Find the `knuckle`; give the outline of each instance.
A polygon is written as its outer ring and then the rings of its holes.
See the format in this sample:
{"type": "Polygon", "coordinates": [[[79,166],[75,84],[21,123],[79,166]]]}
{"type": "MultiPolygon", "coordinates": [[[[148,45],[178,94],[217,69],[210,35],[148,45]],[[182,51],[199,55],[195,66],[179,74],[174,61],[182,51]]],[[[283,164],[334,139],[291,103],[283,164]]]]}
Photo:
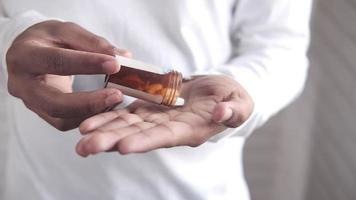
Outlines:
{"type": "Polygon", "coordinates": [[[56,56],[48,56],[47,58],[48,68],[50,68],[50,70],[59,75],[65,75],[64,65],[65,65],[64,53],[62,51],[58,51],[55,55],[56,56]]]}
{"type": "Polygon", "coordinates": [[[57,37],[59,36],[64,28],[64,26],[66,22],[62,22],[54,21],[55,20],[51,21],[53,20],[46,22],[47,29],[46,27],[47,32],[50,36],[57,37]]]}
{"type": "Polygon", "coordinates": [[[106,44],[104,44],[104,46],[102,48],[103,51],[111,55],[114,55],[116,50],[116,47],[108,43],[106,44]]]}
{"type": "Polygon", "coordinates": [[[12,82],[10,78],[9,78],[7,86],[8,92],[9,94],[15,97],[19,97],[19,94],[17,89],[13,83],[12,85],[12,82]]]}
{"type": "Polygon", "coordinates": [[[12,65],[16,63],[17,61],[18,60],[15,52],[16,52],[16,46],[14,45],[12,45],[9,49],[6,55],[6,61],[8,65],[12,65]]]}
{"type": "Polygon", "coordinates": [[[102,92],[98,93],[94,93],[90,94],[90,99],[89,97],[85,106],[84,104],[84,112],[88,113],[89,114],[95,114],[100,113],[106,110],[107,108],[105,102],[105,98],[106,100],[109,95],[109,94],[102,92]]]}
{"type": "Polygon", "coordinates": [[[105,108],[106,107],[102,106],[102,104],[95,101],[92,102],[88,104],[87,105],[85,111],[87,113],[92,114],[96,114],[101,112],[105,110],[105,108]]]}
{"type": "Polygon", "coordinates": [[[53,126],[58,130],[64,132],[69,130],[73,128],[69,126],[68,123],[67,123],[62,119],[57,120],[56,122],[54,122],[53,126]]]}
{"type": "Polygon", "coordinates": [[[92,47],[96,50],[103,51],[109,51],[113,52],[115,48],[115,47],[110,44],[106,39],[102,37],[97,35],[94,35],[90,37],[89,42],[94,46],[92,47]]]}
{"type": "Polygon", "coordinates": [[[21,48],[17,47],[19,46],[15,44],[13,44],[8,51],[7,50],[5,61],[6,59],[7,69],[9,73],[13,73],[16,72],[17,68],[21,65],[21,57],[19,54],[21,54],[21,48]]]}
{"type": "Polygon", "coordinates": [[[52,29],[55,31],[53,31],[54,35],[58,35],[66,31],[76,29],[79,27],[78,25],[72,22],[61,22],[57,24],[56,28],[52,29]]]}
{"type": "Polygon", "coordinates": [[[102,38],[100,36],[96,35],[92,35],[91,37],[90,35],[89,41],[96,49],[100,46],[102,38]]]}
{"type": "Polygon", "coordinates": [[[72,22],[62,22],[63,26],[63,27],[68,28],[77,28],[78,26],[76,23],[72,22]]]}

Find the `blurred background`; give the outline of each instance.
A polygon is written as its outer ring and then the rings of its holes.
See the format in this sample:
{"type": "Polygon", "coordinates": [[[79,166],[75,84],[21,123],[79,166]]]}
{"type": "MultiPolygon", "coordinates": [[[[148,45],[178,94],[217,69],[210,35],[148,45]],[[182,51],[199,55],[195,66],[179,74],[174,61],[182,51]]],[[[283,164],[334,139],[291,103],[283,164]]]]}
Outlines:
{"type": "Polygon", "coordinates": [[[249,138],[245,150],[245,172],[252,195],[252,200],[356,200],[356,194],[356,0],[320,0],[314,2],[314,10],[311,28],[312,37],[309,55],[311,61],[309,75],[305,91],[297,101],[274,117],[263,127],[257,131],[249,138]]]}
{"type": "MultiPolygon", "coordinates": [[[[244,161],[247,180],[251,190],[252,200],[356,200],[356,50],[356,0],[320,0],[315,2],[313,18],[311,26],[312,36],[311,48],[309,53],[311,62],[310,72],[305,91],[297,101],[274,117],[263,127],[256,131],[247,141],[244,161]]],[[[6,146],[6,137],[2,128],[1,124],[7,123],[1,114],[4,105],[0,103],[0,173],[3,173],[4,153],[6,146]]],[[[0,193],[3,186],[0,180],[0,193]]]]}

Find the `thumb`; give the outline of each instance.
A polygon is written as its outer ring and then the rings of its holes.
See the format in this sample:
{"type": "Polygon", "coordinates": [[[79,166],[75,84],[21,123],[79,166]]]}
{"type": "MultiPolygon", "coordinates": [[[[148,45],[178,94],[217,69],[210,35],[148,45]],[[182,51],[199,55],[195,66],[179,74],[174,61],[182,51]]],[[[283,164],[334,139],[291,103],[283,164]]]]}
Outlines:
{"type": "Polygon", "coordinates": [[[106,88],[100,90],[89,92],[81,92],[65,94],[66,96],[63,97],[62,102],[66,101],[66,104],[64,104],[63,112],[62,116],[66,117],[70,116],[71,117],[78,117],[91,116],[102,112],[117,105],[117,104],[121,103],[122,99],[122,93],[118,90],[111,88],[106,88]]]}
{"type": "Polygon", "coordinates": [[[248,119],[252,112],[252,107],[249,103],[241,101],[233,100],[225,102],[221,102],[216,105],[213,110],[213,120],[217,123],[222,124],[228,127],[233,128],[239,127],[241,125],[248,119]]]}
{"type": "Polygon", "coordinates": [[[118,90],[112,88],[108,88],[102,89],[96,91],[86,92],[64,93],[57,89],[52,87],[45,84],[36,84],[30,95],[26,95],[24,98],[33,105],[49,115],[49,116],[57,118],[74,118],[87,116],[91,116],[98,113],[102,112],[118,104],[122,101],[122,93],[118,90]]]}

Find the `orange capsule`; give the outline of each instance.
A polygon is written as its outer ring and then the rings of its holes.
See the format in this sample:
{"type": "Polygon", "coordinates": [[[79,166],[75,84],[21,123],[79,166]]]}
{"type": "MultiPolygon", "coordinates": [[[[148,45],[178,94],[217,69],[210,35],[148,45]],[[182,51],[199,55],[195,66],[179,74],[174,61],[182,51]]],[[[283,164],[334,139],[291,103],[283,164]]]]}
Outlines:
{"type": "Polygon", "coordinates": [[[153,84],[149,85],[147,92],[151,94],[159,94],[159,91],[163,89],[163,88],[162,84],[155,83],[157,84],[153,84]]]}

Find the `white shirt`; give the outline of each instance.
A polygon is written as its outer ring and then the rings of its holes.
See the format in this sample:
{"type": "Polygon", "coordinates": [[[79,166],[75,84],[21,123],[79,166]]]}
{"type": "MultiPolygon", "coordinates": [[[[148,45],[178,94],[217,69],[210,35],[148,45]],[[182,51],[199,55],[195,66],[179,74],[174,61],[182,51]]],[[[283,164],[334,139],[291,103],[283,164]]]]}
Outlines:
{"type": "MultiPolygon", "coordinates": [[[[264,123],[267,119],[291,102],[302,90],[306,76],[308,62],[306,56],[309,39],[309,23],[311,0],[157,0],[107,0],[103,1],[67,0],[52,1],[40,0],[0,0],[0,52],[2,65],[0,74],[1,88],[1,101],[6,101],[8,106],[6,116],[10,122],[5,130],[10,137],[8,144],[7,176],[1,179],[6,185],[3,199],[9,200],[22,199],[34,200],[75,199],[143,199],[147,200],[168,199],[236,199],[245,200],[249,199],[242,168],[242,151],[245,139],[253,130],[264,123]],[[196,74],[224,74],[231,75],[245,87],[252,97],[255,103],[253,114],[241,127],[223,132],[197,148],[181,147],[153,151],[149,153],[124,156],[114,153],[98,155],[83,159],[74,153],[74,146],[80,137],[77,130],[64,134],[57,131],[26,108],[21,101],[8,95],[6,89],[7,74],[5,56],[9,47],[16,36],[33,24],[52,18],[77,23],[91,31],[106,38],[117,46],[132,51],[135,58],[160,66],[171,66],[187,75],[196,74]]],[[[102,76],[76,76],[75,87],[81,90],[98,88],[102,87],[102,76]]]]}

